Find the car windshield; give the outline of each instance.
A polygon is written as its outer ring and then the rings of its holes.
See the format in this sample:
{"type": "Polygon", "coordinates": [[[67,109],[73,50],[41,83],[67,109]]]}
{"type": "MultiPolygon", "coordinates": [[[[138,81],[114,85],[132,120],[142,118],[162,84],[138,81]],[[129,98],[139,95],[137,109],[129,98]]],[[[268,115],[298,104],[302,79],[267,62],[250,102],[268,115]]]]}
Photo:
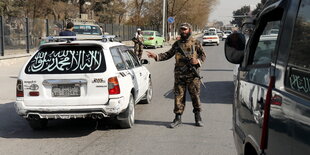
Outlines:
{"type": "Polygon", "coordinates": [[[208,35],[206,36],[211,35],[216,35],[215,32],[208,32],[204,34],[205,36],[208,35]]]}
{"type": "Polygon", "coordinates": [[[101,31],[99,27],[99,26],[83,25],[75,25],[73,31],[77,34],[93,35],[102,35],[101,31]]]}
{"type": "Polygon", "coordinates": [[[102,47],[97,45],[95,46],[69,46],[61,45],[57,47],[46,47],[41,49],[34,55],[25,68],[25,72],[28,74],[55,74],[88,73],[97,73],[106,71],[106,66],[103,52],[102,47]]]}
{"type": "Polygon", "coordinates": [[[143,34],[142,32],[143,36],[153,36],[154,34],[154,32],[144,31],[143,30],[143,34]]]}

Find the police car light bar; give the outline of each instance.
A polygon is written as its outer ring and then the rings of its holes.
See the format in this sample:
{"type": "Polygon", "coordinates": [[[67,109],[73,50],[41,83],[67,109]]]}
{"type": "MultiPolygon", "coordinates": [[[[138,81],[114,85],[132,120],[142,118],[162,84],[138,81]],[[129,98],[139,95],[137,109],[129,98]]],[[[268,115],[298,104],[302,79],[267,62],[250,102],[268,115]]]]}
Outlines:
{"type": "Polygon", "coordinates": [[[115,37],[117,36],[113,35],[104,35],[100,36],[96,35],[86,35],[88,36],[84,35],[86,36],[50,36],[41,38],[44,40],[51,41],[66,41],[70,42],[74,40],[100,40],[104,42],[113,42],[115,37]]]}

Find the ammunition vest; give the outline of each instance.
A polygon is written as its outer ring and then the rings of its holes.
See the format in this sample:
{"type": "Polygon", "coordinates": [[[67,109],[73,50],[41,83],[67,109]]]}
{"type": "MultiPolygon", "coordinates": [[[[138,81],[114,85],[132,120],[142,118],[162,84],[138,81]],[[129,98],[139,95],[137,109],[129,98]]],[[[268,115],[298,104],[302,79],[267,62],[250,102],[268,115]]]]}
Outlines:
{"type": "Polygon", "coordinates": [[[176,61],[175,66],[177,67],[181,67],[186,65],[185,56],[181,54],[179,50],[182,50],[178,48],[182,48],[184,52],[189,59],[194,58],[198,58],[198,57],[195,45],[196,41],[195,39],[191,37],[188,41],[183,43],[179,41],[178,41],[179,43],[177,44],[175,56],[176,61]]]}

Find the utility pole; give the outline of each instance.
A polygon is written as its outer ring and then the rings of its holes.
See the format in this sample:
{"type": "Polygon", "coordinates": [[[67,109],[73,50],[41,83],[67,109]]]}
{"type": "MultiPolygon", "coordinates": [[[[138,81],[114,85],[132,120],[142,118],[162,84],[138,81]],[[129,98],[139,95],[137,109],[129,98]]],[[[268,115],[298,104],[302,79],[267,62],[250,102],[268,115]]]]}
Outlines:
{"type": "MultiPolygon", "coordinates": [[[[166,19],[165,21],[166,17],[166,0],[163,0],[163,14],[162,12],[163,16],[162,27],[162,35],[165,37],[166,36],[165,31],[165,27],[166,19]]],[[[166,41],[166,38],[165,39],[166,41]]]]}

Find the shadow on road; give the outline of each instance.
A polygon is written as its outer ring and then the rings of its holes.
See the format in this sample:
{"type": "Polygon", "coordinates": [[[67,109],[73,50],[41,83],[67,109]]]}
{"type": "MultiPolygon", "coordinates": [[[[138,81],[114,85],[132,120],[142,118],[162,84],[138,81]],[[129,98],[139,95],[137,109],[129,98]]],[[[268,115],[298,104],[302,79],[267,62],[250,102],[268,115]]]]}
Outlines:
{"type": "MultiPolygon", "coordinates": [[[[135,123],[135,124],[146,125],[159,126],[163,126],[169,128],[171,127],[169,127],[172,122],[155,121],[147,120],[137,120],[136,118],[135,123]]],[[[195,123],[192,123],[182,122],[183,125],[188,125],[195,126],[195,123]]]]}
{"type": "Polygon", "coordinates": [[[97,121],[90,119],[83,119],[61,120],[49,120],[47,128],[43,130],[32,130],[25,119],[17,115],[16,111],[15,113],[14,103],[12,102],[4,104],[0,104],[0,137],[5,138],[21,138],[30,139],[53,138],[62,138],[79,137],[86,136],[96,130],[101,130],[116,129],[115,125],[110,123],[114,121],[106,121],[105,119],[97,124],[97,121]]]}
{"type": "MultiPolygon", "coordinates": [[[[201,88],[201,96],[200,94],[201,103],[205,103],[222,104],[231,104],[233,100],[234,85],[232,81],[211,81],[213,82],[208,82],[204,83],[206,87],[205,89],[202,85],[201,88]]],[[[174,93],[172,89],[163,95],[167,98],[174,99],[174,93]]],[[[190,96],[188,92],[188,90],[186,96],[186,101],[189,102],[191,102],[190,96]]]]}

